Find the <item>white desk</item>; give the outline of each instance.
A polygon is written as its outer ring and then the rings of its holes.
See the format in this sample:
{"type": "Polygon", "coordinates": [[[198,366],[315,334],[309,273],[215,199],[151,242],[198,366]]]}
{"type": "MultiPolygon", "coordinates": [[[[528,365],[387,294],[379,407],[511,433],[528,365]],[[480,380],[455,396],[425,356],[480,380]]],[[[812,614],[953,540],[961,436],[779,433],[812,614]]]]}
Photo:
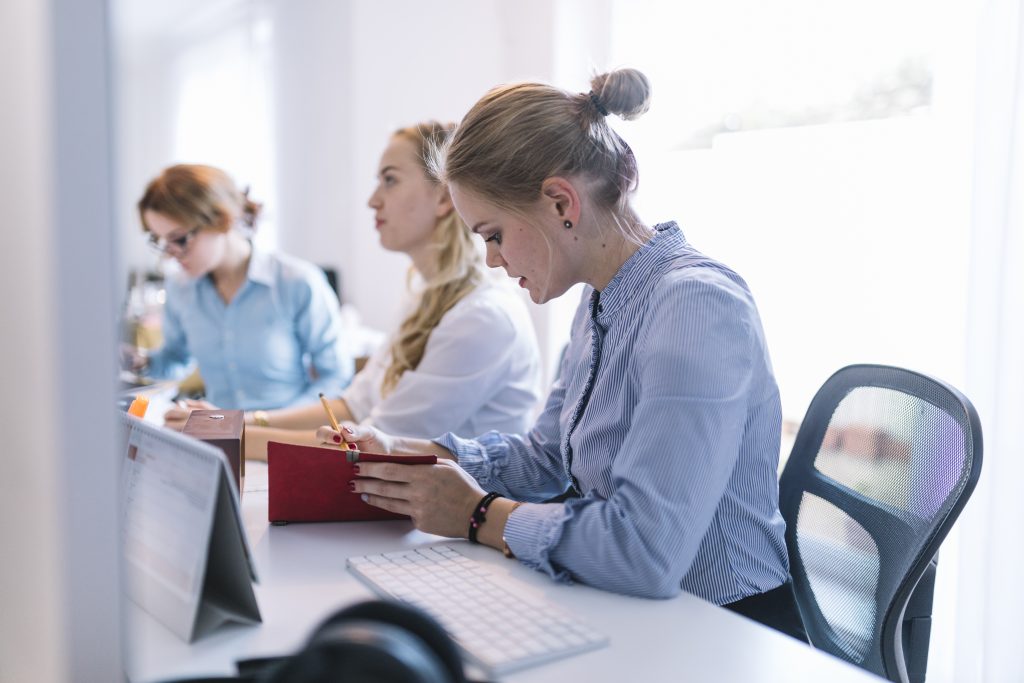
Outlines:
{"type": "Polygon", "coordinates": [[[490,567],[499,582],[511,578],[588,622],[593,628],[611,636],[609,647],[518,672],[503,679],[511,682],[622,681],[754,681],[851,683],[882,680],[749,620],[685,594],[673,600],[659,601],[631,598],[582,586],[558,584],[489,548],[432,536],[414,530],[409,522],[372,522],[270,526],[267,521],[266,466],[249,462],[242,508],[260,579],[255,590],[263,618],[262,626],[228,626],[190,645],[182,641],[129,601],[126,616],[126,670],[130,680],[139,683],[189,676],[233,674],[236,659],[289,653],[299,648],[313,627],[338,608],[375,596],[344,568],[348,556],[391,551],[442,541],[490,567]]]}

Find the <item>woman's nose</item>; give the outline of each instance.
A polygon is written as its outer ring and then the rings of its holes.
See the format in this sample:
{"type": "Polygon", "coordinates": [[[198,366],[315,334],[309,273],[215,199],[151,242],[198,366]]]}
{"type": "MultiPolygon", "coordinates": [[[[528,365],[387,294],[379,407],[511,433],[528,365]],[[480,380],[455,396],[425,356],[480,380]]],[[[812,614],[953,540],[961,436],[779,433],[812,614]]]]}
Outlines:
{"type": "Polygon", "coordinates": [[[506,263],[501,255],[500,251],[496,248],[489,248],[486,253],[485,260],[486,265],[491,268],[505,267],[506,263]]]}

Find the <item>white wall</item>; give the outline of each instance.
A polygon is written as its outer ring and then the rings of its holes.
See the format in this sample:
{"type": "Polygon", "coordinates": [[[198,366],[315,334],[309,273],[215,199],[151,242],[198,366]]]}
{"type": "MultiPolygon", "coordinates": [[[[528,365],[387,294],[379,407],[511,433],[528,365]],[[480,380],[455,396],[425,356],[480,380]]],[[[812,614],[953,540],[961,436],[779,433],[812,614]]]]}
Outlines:
{"type": "Polygon", "coordinates": [[[173,128],[173,92],[163,85],[170,81],[167,59],[147,51],[139,51],[139,58],[114,59],[114,93],[118,99],[117,162],[119,182],[116,188],[115,216],[118,224],[121,250],[126,262],[139,265],[152,264],[155,260],[147,249],[143,239],[135,205],[148,179],[156,174],[171,157],[174,137],[173,128]]]}
{"type": "Polygon", "coordinates": [[[350,3],[325,0],[297,0],[286,3],[269,3],[267,8],[271,26],[272,97],[275,164],[274,173],[277,190],[277,204],[266,208],[275,215],[279,248],[319,264],[339,267],[352,257],[349,242],[349,207],[352,200],[350,151],[352,134],[353,100],[351,93],[350,22],[350,3]]]}
{"type": "MultiPolygon", "coordinates": [[[[6,294],[26,290],[26,276],[35,294],[27,297],[4,295],[0,320],[6,329],[20,331],[16,336],[4,335],[0,357],[7,385],[25,390],[0,392],[0,410],[24,418],[23,405],[46,404],[46,394],[54,385],[52,330],[55,316],[49,306],[53,286],[43,277],[50,251],[52,212],[48,199],[51,169],[45,160],[50,150],[46,120],[50,113],[49,45],[52,38],[47,32],[48,6],[27,0],[0,5],[0,44],[5,53],[0,60],[0,83],[22,106],[4,108],[4,125],[0,126],[0,143],[5,151],[0,168],[0,190],[7,208],[5,240],[17,234],[22,248],[0,251],[0,286],[6,294]]],[[[2,456],[4,475],[0,480],[0,515],[20,523],[3,525],[0,536],[5,558],[0,565],[0,602],[4,607],[0,623],[0,677],[4,680],[57,680],[67,656],[68,643],[60,634],[66,617],[60,609],[64,591],[57,562],[61,535],[56,504],[36,505],[36,501],[55,501],[59,490],[53,433],[36,421],[24,422],[20,419],[11,424],[2,456]],[[35,514],[21,514],[30,508],[35,514]]]]}
{"type": "Polygon", "coordinates": [[[113,410],[114,344],[112,271],[115,259],[111,209],[111,141],[108,121],[107,22],[104,3],[83,3],[72,0],[6,0],[0,4],[0,150],[0,202],[4,207],[4,249],[0,250],[0,287],[5,294],[0,312],[0,374],[5,380],[0,402],[5,434],[0,459],[0,549],[0,681],[115,681],[121,678],[118,619],[120,602],[117,535],[117,458],[113,410]]]}
{"type": "Polygon", "coordinates": [[[408,263],[404,256],[387,253],[379,247],[366,201],[372,191],[380,153],[394,129],[426,119],[457,120],[490,87],[509,80],[530,78],[549,79],[552,71],[551,3],[535,0],[512,7],[499,0],[450,0],[440,12],[437,4],[371,0],[338,3],[327,0],[301,0],[275,12],[275,105],[281,246],[290,252],[341,269],[345,298],[357,307],[368,325],[387,330],[397,325],[408,263]]]}

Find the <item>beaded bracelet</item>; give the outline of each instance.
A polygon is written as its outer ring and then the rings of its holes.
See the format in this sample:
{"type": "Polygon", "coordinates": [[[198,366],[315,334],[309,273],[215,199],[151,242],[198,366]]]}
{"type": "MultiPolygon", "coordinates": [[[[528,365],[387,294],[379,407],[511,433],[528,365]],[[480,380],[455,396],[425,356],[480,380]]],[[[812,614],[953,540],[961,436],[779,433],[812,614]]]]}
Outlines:
{"type": "Polygon", "coordinates": [[[492,492],[486,494],[475,507],[469,522],[468,535],[468,540],[475,544],[479,543],[477,539],[477,533],[479,528],[486,520],[486,514],[490,504],[499,497],[498,493],[492,492]]]}

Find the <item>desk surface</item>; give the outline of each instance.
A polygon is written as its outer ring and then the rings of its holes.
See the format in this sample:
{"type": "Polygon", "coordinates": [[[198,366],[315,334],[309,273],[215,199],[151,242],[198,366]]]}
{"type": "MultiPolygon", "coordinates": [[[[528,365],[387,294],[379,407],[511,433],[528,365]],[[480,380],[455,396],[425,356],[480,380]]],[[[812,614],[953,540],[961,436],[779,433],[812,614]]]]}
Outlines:
{"type": "Polygon", "coordinates": [[[330,613],[348,604],[375,596],[346,570],[346,557],[409,548],[441,541],[457,547],[460,552],[487,565],[498,582],[514,580],[518,585],[580,617],[595,629],[611,637],[609,647],[518,672],[503,679],[511,682],[622,681],[641,675],[644,680],[786,681],[849,683],[881,680],[863,671],[751,621],[686,594],[672,600],[658,601],[626,597],[578,585],[560,585],[491,549],[417,532],[408,522],[369,522],[270,526],[267,521],[266,467],[261,463],[248,463],[243,513],[260,580],[255,590],[264,621],[258,626],[226,626],[192,644],[183,642],[131,602],[126,603],[126,671],[131,681],[139,683],[189,676],[233,674],[236,659],[289,653],[299,648],[312,628],[330,613]]]}

